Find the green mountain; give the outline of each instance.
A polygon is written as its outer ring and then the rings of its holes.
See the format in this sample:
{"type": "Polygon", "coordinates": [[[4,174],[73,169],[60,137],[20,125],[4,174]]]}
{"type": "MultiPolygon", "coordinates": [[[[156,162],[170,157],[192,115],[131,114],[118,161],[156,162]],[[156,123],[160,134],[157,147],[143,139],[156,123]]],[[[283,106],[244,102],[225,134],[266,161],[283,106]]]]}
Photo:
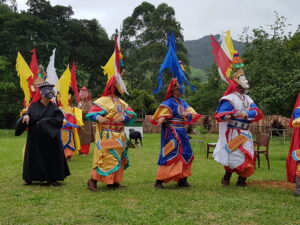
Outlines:
{"type": "Polygon", "coordinates": [[[195,80],[196,79],[202,81],[207,81],[207,73],[202,69],[196,68],[192,66],[190,66],[190,70],[191,70],[190,76],[191,80],[195,80]]]}
{"type": "MultiPolygon", "coordinates": [[[[211,53],[212,51],[210,36],[208,35],[197,40],[193,40],[185,41],[184,44],[186,48],[188,51],[188,57],[190,61],[190,66],[200,69],[204,70],[206,71],[213,63],[213,57],[211,53]]],[[[236,50],[242,54],[243,50],[245,46],[245,43],[238,41],[233,40],[233,44],[234,44],[236,50]]],[[[220,36],[221,35],[215,35],[216,40],[218,40],[220,36]]]]}

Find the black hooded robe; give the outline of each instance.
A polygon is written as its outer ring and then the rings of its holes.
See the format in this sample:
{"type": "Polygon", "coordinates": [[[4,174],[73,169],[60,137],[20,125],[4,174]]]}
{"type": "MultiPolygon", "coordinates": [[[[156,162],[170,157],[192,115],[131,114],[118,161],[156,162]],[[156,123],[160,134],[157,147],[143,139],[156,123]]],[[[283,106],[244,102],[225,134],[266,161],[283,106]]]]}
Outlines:
{"type": "Polygon", "coordinates": [[[26,146],[24,158],[23,171],[23,179],[26,181],[62,181],[66,176],[71,175],[64,154],[62,142],[60,136],[61,128],[63,124],[64,115],[57,105],[51,102],[46,106],[39,101],[30,105],[27,113],[30,118],[29,122],[26,146]]]}

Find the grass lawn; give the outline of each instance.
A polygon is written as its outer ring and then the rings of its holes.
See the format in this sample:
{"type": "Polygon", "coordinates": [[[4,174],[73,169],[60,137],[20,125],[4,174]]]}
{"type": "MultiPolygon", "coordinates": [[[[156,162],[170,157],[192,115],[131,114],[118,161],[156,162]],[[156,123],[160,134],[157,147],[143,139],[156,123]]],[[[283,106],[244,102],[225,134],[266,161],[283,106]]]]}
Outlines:
{"type": "MultiPolygon", "coordinates": [[[[212,158],[206,159],[204,150],[197,145],[194,146],[195,158],[193,165],[193,176],[189,178],[189,182],[194,186],[184,189],[175,188],[175,183],[166,184],[164,190],[156,190],[153,186],[155,178],[160,141],[159,134],[145,134],[143,148],[130,149],[129,153],[131,166],[125,172],[123,184],[128,187],[116,190],[108,190],[103,184],[99,184],[99,191],[95,193],[88,190],[86,183],[90,175],[92,158],[92,153],[88,156],[76,156],[69,161],[71,175],[65,181],[63,186],[57,187],[49,187],[36,185],[28,186],[22,185],[22,157],[21,152],[26,136],[14,137],[12,131],[6,130],[0,130],[0,224],[115,224],[230,224],[299,224],[300,199],[293,196],[290,190],[280,187],[271,185],[267,186],[258,185],[256,181],[285,181],[285,160],[289,144],[287,140],[284,144],[280,139],[272,139],[270,148],[271,160],[271,170],[267,169],[266,161],[262,158],[262,165],[249,180],[250,186],[243,188],[235,186],[237,175],[233,176],[230,187],[224,189],[220,182],[224,172],[222,166],[215,162],[212,158]]],[[[216,141],[217,135],[210,134],[204,138],[205,143],[216,141]]]]}

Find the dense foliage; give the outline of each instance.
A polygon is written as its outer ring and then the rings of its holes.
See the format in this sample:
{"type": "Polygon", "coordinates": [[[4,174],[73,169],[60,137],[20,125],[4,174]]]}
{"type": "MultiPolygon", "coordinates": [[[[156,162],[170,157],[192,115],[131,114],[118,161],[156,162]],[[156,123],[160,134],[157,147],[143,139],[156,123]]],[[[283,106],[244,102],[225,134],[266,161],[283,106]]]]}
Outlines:
{"type": "Polygon", "coordinates": [[[245,61],[247,76],[252,86],[250,90],[250,94],[260,105],[265,114],[278,114],[286,116],[290,116],[297,97],[300,90],[300,51],[299,47],[300,37],[300,29],[292,36],[284,34],[285,22],[285,17],[280,17],[277,15],[275,23],[271,27],[273,33],[269,34],[261,28],[253,30],[253,35],[251,38],[251,42],[248,43],[243,56],[245,61]]]}
{"type": "MultiPolygon", "coordinates": [[[[273,25],[271,25],[269,34],[263,27],[255,28],[251,32],[247,32],[242,35],[243,40],[246,44],[244,49],[242,57],[245,63],[245,72],[250,84],[249,94],[255,102],[259,105],[263,112],[267,115],[277,114],[289,117],[291,114],[300,89],[300,28],[293,35],[285,33],[286,22],[286,18],[275,13],[276,19],[273,25]]],[[[223,94],[227,86],[219,77],[216,67],[213,65],[207,73],[208,81],[204,82],[198,84],[199,90],[197,94],[188,93],[187,98],[190,104],[203,114],[212,114],[216,108],[219,99],[223,94]]]]}
{"type": "MultiPolygon", "coordinates": [[[[180,25],[176,20],[175,16],[175,12],[173,8],[164,3],[161,4],[156,7],[148,2],[143,2],[133,10],[132,15],[124,19],[122,31],[121,35],[122,39],[122,48],[126,58],[127,67],[126,78],[131,89],[146,90],[150,95],[157,86],[157,76],[159,71],[159,67],[165,57],[167,50],[166,41],[167,43],[167,36],[169,32],[174,32],[176,38],[177,52],[178,58],[188,65],[187,51],[183,44],[183,40],[182,29],[180,25]]],[[[172,76],[166,73],[164,77],[165,83],[167,86],[172,76]]],[[[162,98],[163,92],[155,97],[159,102],[162,98]]],[[[151,113],[150,109],[145,113],[151,113]]]]}
{"type": "MultiPolygon", "coordinates": [[[[1,95],[0,104],[0,128],[7,128],[12,127],[22,107],[23,95],[15,68],[15,59],[19,50],[29,64],[31,55],[30,50],[36,48],[39,64],[47,65],[53,49],[57,48],[55,64],[59,76],[63,72],[67,65],[75,61],[77,65],[77,78],[79,86],[86,85],[92,92],[93,99],[102,92],[106,82],[106,78],[102,73],[101,65],[105,64],[112,53],[114,44],[97,20],[81,20],[72,18],[73,11],[71,6],[52,6],[48,0],[28,0],[29,10],[18,12],[16,2],[1,0],[0,5],[0,91],[1,95]]],[[[167,50],[166,42],[168,32],[172,31],[175,33],[178,58],[185,63],[187,76],[199,90],[195,93],[188,89],[184,97],[190,105],[202,114],[212,114],[216,107],[227,86],[219,77],[215,65],[204,64],[206,71],[195,69],[200,68],[201,60],[197,63],[198,59],[192,52],[200,48],[195,46],[196,41],[184,43],[181,24],[175,19],[175,10],[164,2],[156,7],[148,2],[143,2],[133,10],[132,15],[124,19],[121,31],[121,50],[124,56],[125,66],[125,80],[130,96],[124,96],[125,100],[142,116],[146,114],[152,114],[162,99],[167,88],[171,75],[165,73],[163,77],[165,86],[160,94],[152,96],[152,91],[156,88],[158,72],[167,50]],[[193,67],[189,69],[189,59],[191,60],[193,67]]],[[[284,17],[279,17],[276,12],[276,19],[269,32],[262,27],[257,28],[248,33],[244,33],[242,42],[235,42],[237,51],[243,49],[242,57],[245,62],[245,71],[251,86],[250,95],[266,114],[278,114],[289,116],[291,112],[300,88],[300,29],[293,34],[285,34],[284,30],[286,22],[284,17]]],[[[205,36],[201,45],[207,57],[211,58],[209,38],[205,36]]]]}
{"type": "Polygon", "coordinates": [[[0,127],[11,127],[22,106],[23,96],[15,68],[15,62],[18,50],[23,55],[28,64],[30,63],[30,50],[36,48],[39,65],[42,64],[46,67],[53,49],[57,48],[55,64],[59,77],[68,64],[74,61],[77,63],[77,79],[80,86],[85,84],[91,89],[94,97],[100,94],[106,84],[106,79],[103,75],[100,66],[105,64],[113,51],[113,41],[109,39],[107,33],[97,20],[81,20],[70,18],[73,14],[71,6],[51,6],[49,1],[43,0],[29,0],[27,3],[29,7],[27,11],[17,12],[4,3],[0,3],[0,90],[1,94],[0,127]]]}

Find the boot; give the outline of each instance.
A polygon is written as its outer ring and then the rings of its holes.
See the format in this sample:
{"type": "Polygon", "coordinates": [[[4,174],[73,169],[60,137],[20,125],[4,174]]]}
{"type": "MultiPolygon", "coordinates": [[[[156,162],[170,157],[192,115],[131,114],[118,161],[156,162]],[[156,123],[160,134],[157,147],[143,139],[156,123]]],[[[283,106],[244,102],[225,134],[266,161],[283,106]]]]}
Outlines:
{"type": "Polygon", "coordinates": [[[230,181],[232,174],[231,172],[226,171],[225,174],[222,179],[221,182],[223,185],[224,186],[229,186],[230,182],[230,181]]]}
{"type": "Polygon", "coordinates": [[[122,187],[121,186],[121,184],[119,183],[115,183],[112,185],[116,188],[122,187]]]}
{"type": "Polygon", "coordinates": [[[183,178],[178,181],[178,186],[181,187],[191,187],[191,186],[187,181],[187,177],[185,178],[183,178]]]}
{"type": "Polygon", "coordinates": [[[154,183],[154,187],[159,189],[163,189],[163,180],[156,180],[155,185],[154,183]]]}
{"type": "Polygon", "coordinates": [[[89,179],[87,183],[88,187],[91,191],[97,191],[97,181],[91,178],[92,179],[89,179]]]}
{"type": "Polygon", "coordinates": [[[47,184],[50,185],[56,186],[60,186],[63,184],[56,181],[47,181],[47,184]]]}
{"type": "Polygon", "coordinates": [[[112,184],[107,184],[107,187],[110,188],[117,188],[124,187],[119,183],[114,183],[112,184]]]}
{"type": "Polygon", "coordinates": [[[244,187],[247,186],[246,180],[247,178],[240,176],[239,176],[237,181],[236,186],[244,187]]]}
{"type": "Polygon", "coordinates": [[[296,176],[296,184],[294,192],[295,197],[296,196],[300,196],[300,177],[296,176]]]}
{"type": "Polygon", "coordinates": [[[24,180],[24,183],[22,184],[27,185],[32,185],[32,181],[28,180],[24,180]]]}

